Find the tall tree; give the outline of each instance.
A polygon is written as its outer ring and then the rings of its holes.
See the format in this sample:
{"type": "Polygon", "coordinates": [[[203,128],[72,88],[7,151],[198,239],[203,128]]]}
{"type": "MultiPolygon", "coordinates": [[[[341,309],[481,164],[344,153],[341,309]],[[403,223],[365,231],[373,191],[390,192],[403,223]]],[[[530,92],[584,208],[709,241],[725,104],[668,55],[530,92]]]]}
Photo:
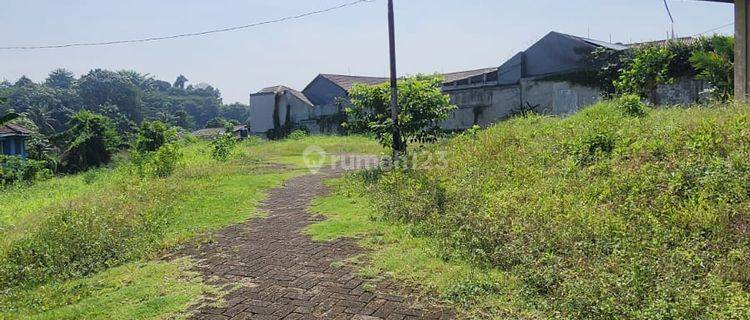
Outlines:
{"type": "Polygon", "coordinates": [[[45,81],[45,85],[53,88],[62,89],[69,89],[73,86],[75,79],[74,74],[70,71],[63,68],[59,68],[54,70],[50,73],[45,81]]]}
{"type": "Polygon", "coordinates": [[[15,82],[14,86],[19,87],[26,87],[33,86],[34,84],[34,82],[29,78],[24,75],[23,75],[15,82]]]}
{"type": "Polygon", "coordinates": [[[188,79],[183,75],[179,75],[175,81],[173,86],[176,88],[185,89],[185,85],[188,81],[188,79]]]}
{"type": "Polygon", "coordinates": [[[55,110],[53,110],[48,106],[38,105],[34,105],[29,107],[23,114],[29,119],[38,127],[40,132],[46,135],[54,133],[59,122],[57,115],[55,110]]]}
{"type": "Polygon", "coordinates": [[[100,69],[96,69],[83,76],[79,81],[79,93],[85,106],[91,109],[110,104],[117,106],[120,111],[136,122],[140,122],[142,118],[141,101],[142,92],[139,87],[133,84],[132,80],[119,73],[100,69]]]}

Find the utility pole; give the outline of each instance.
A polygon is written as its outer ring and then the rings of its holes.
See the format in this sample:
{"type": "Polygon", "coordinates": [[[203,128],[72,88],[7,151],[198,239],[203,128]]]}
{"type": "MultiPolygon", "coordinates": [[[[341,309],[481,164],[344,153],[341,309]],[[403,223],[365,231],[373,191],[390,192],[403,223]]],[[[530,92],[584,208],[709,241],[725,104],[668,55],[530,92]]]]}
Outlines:
{"type": "Polygon", "coordinates": [[[395,42],[394,17],[393,0],[388,0],[388,17],[389,39],[390,63],[390,74],[391,96],[391,113],[393,124],[392,142],[393,156],[393,160],[396,161],[401,152],[405,151],[405,143],[401,144],[401,136],[398,118],[399,113],[398,104],[397,79],[396,61],[395,42]]]}

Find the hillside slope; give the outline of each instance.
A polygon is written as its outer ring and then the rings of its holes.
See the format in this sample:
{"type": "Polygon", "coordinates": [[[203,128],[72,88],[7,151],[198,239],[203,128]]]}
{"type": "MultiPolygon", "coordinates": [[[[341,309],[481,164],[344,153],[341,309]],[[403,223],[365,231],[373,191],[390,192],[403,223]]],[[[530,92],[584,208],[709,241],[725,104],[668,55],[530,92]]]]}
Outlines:
{"type": "MultiPolygon", "coordinates": [[[[750,319],[750,110],[747,106],[646,110],[628,98],[599,104],[564,119],[540,116],[512,119],[475,134],[469,133],[426,149],[430,152],[445,152],[445,166],[428,166],[406,171],[393,171],[368,179],[371,200],[385,217],[411,224],[415,232],[439,241],[444,259],[468,260],[476,265],[498,269],[522,281],[523,301],[550,317],[601,319],[624,318],[655,319],[679,318],[750,319]]],[[[503,293],[503,286],[490,286],[478,292],[503,293]]],[[[520,316],[506,310],[504,316],[520,316]]]]}

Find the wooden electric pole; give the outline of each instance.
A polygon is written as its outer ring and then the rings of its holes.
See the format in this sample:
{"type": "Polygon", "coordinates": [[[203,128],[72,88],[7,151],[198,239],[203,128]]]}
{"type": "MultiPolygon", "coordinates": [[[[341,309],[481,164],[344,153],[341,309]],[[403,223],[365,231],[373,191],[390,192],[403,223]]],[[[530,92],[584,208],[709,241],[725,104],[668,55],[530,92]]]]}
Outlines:
{"type": "Polygon", "coordinates": [[[400,128],[398,118],[399,113],[398,104],[397,79],[396,61],[395,42],[394,17],[393,0],[388,0],[388,17],[389,39],[390,63],[390,74],[391,96],[391,113],[393,124],[393,138],[392,145],[394,162],[398,157],[405,149],[405,143],[402,143],[400,128]]]}

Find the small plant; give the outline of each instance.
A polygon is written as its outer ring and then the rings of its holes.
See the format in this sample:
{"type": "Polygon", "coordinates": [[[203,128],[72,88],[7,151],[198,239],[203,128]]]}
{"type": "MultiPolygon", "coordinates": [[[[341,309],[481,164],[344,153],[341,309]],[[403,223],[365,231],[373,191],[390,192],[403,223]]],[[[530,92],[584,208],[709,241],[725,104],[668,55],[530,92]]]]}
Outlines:
{"type": "Polygon", "coordinates": [[[237,140],[231,135],[227,134],[223,134],[212,141],[211,146],[211,156],[214,160],[218,161],[225,162],[229,160],[237,145],[237,140]]]}
{"type": "Polygon", "coordinates": [[[288,139],[295,140],[299,140],[303,139],[308,136],[308,133],[303,130],[298,129],[296,130],[295,130],[289,134],[288,139]]]}
{"type": "Polygon", "coordinates": [[[85,184],[90,185],[94,183],[97,179],[97,177],[98,175],[96,170],[88,170],[82,174],[82,178],[85,184]]]}
{"type": "Polygon", "coordinates": [[[450,287],[444,295],[445,299],[461,305],[464,307],[470,307],[477,302],[475,301],[487,295],[501,293],[502,288],[499,284],[486,279],[473,279],[468,281],[457,283],[450,287]]]}
{"type": "Polygon", "coordinates": [[[477,125],[473,125],[473,126],[465,131],[465,135],[475,138],[477,134],[481,131],[481,127],[477,125]]]}

